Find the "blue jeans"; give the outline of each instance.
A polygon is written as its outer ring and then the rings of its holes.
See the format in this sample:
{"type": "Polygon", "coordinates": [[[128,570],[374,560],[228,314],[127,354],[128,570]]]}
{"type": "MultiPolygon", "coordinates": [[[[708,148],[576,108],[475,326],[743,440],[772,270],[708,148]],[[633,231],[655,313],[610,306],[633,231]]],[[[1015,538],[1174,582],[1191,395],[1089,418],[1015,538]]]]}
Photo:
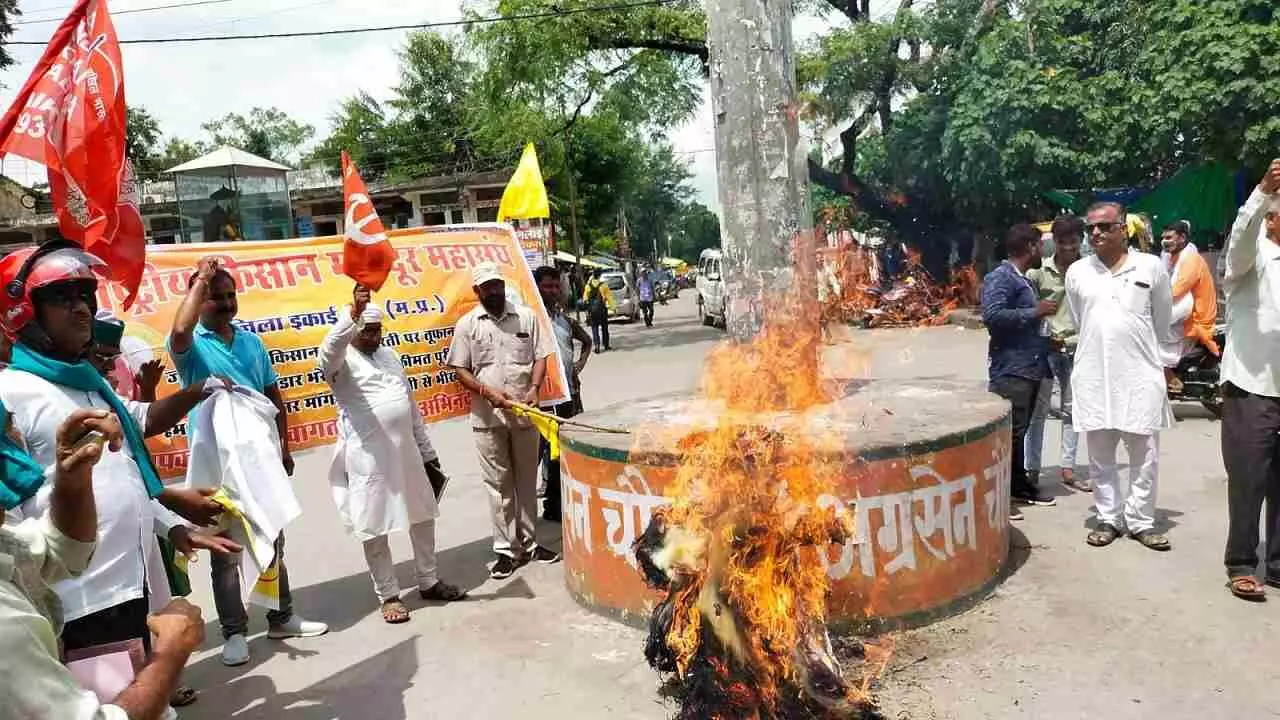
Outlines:
{"type": "Polygon", "coordinates": [[[1044,439],[1045,422],[1050,410],[1053,383],[1056,378],[1060,388],[1062,423],[1060,468],[1074,470],[1078,445],[1078,434],[1073,430],[1071,417],[1072,403],[1071,387],[1072,355],[1054,350],[1048,357],[1050,373],[1042,382],[1025,440],[1024,462],[1028,472],[1038,474],[1042,466],[1042,450],[1044,439]]]}

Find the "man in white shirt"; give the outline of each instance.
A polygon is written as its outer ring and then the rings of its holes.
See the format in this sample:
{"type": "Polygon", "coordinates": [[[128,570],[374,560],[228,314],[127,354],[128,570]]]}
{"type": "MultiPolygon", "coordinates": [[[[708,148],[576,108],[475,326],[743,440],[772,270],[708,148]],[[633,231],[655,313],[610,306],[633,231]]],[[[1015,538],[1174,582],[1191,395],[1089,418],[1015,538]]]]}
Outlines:
{"type": "Polygon", "coordinates": [[[1088,544],[1102,548],[1125,532],[1151,550],[1170,550],[1169,539],[1154,529],[1158,471],[1158,432],[1173,425],[1160,354],[1160,342],[1168,332],[1172,310],[1171,281],[1159,257],[1128,250],[1125,209],[1117,203],[1098,203],[1089,209],[1086,227],[1094,254],[1072,264],[1066,275],[1067,300],[1079,331],[1072,377],[1073,421],[1075,431],[1086,433],[1098,527],[1087,536],[1088,544]],[[1122,440],[1126,447],[1130,467],[1128,487],[1120,481],[1116,452],[1122,440]]]}
{"type": "MultiPolygon", "coordinates": [[[[570,418],[583,412],[580,376],[590,357],[593,346],[591,335],[576,321],[564,312],[562,289],[559,273],[553,267],[543,266],[534,270],[534,275],[544,306],[550,317],[555,338],[558,356],[562,365],[567,368],[570,387],[570,401],[562,403],[544,403],[544,409],[549,409],[561,418],[570,418]],[[579,347],[578,358],[574,361],[573,343],[576,339],[579,347]]],[[[542,518],[550,522],[560,522],[562,506],[560,462],[550,459],[550,444],[543,438],[540,443],[540,454],[546,485],[544,496],[542,518]]]]}
{"type": "Polygon", "coordinates": [[[1222,453],[1228,477],[1229,525],[1225,556],[1230,591],[1245,600],[1264,600],[1265,592],[1257,576],[1260,514],[1266,500],[1265,584],[1280,588],[1280,463],[1276,460],[1280,447],[1280,245],[1280,159],[1276,159],[1241,209],[1231,230],[1222,259],[1227,307],[1226,347],[1222,367],[1224,398],[1222,425],[1222,453]]]}
{"type": "MultiPolygon", "coordinates": [[[[80,686],[59,658],[58,635],[63,620],[50,586],[85,571],[94,552],[98,525],[95,501],[93,466],[103,455],[120,450],[125,440],[120,425],[107,410],[82,409],[74,412],[57,430],[55,461],[46,471],[7,438],[1,439],[5,456],[0,468],[0,497],[5,511],[13,508],[38,486],[53,486],[48,514],[0,528],[0,647],[5,648],[0,658],[0,720],[60,719],[95,720],[156,720],[167,714],[169,700],[188,657],[203,641],[204,625],[198,608],[178,599],[147,619],[147,630],[154,638],[150,659],[128,686],[106,705],[90,690],[80,686]],[[81,443],[80,439],[92,431],[100,440],[81,443]],[[53,478],[47,484],[41,474],[53,478]]],[[[7,413],[0,408],[0,425],[7,424],[7,413]]]]}
{"type": "Polygon", "coordinates": [[[331,388],[339,410],[339,435],[330,476],[337,508],[349,532],[361,541],[384,621],[395,625],[409,620],[409,611],[401,599],[388,539],[390,532],[407,532],[412,543],[419,593],[423,600],[449,602],[465,598],[463,590],[438,580],[435,547],[435,520],[439,512],[426,467],[438,464],[438,457],[427,435],[421,411],[414,400],[398,353],[382,344],[382,312],[370,304],[371,292],[358,285],[353,294],[353,304],[343,311],[320,345],[318,364],[331,388]]]}
{"type": "MultiPolygon", "coordinates": [[[[91,346],[97,283],[106,271],[102,261],[71,244],[50,243],[38,248],[20,251],[0,260],[0,318],[6,334],[15,339],[10,366],[0,372],[0,400],[12,413],[12,429],[30,455],[47,468],[55,462],[57,428],[80,408],[112,410],[127,438],[119,450],[105,453],[92,472],[99,522],[97,550],[83,575],[55,584],[67,623],[61,639],[65,651],[125,640],[139,640],[148,645],[147,613],[168,601],[169,587],[156,534],[167,537],[178,551],[188,554],[199,548],[223,553],[238,547],[193,531],[173,512],[155,499],[172,493],[163,488],[143,442],[144,428],[154,421],[151,405],[124,403],[91,364],[85,360],[91,346]]],[[[19,517],[36,518],[48,512],[54,488],[48,483],[14,512],[19,517]]],[[[209,516],[192,513],[196,521],[207,521],[209,516]]],[[[170,503],[177,509],[186,511],[181,503],[170,503]]],[[[196,495],[197,507],[207,500],[196,495]]]]}

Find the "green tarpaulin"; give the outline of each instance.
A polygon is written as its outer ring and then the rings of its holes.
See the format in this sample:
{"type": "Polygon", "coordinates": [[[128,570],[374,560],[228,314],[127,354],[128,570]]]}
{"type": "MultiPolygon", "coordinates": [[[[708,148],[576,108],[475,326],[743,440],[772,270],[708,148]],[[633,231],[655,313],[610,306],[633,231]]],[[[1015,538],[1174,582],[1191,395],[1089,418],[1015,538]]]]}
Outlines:
{"type": "Polygon", "coordinates": [[[1129,211],[1145,214],[1151,218],[1154,232],[1157,239],[1164,225],[1179,220],[1188,220],[1191,224],[1194,239],[1202,246],[1227,231],[1237,212],[1234,175],[1226,166],[1218,163],[1206,163],[1186,167],[1134,204],[1129,211]]]}

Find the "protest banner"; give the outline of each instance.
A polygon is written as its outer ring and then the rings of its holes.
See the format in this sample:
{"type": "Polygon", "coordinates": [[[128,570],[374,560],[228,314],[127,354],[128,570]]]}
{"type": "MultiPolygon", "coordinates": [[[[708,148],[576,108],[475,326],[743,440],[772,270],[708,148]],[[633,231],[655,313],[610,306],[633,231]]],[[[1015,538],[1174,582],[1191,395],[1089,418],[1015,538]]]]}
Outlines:
{"type": "MultiPolygon", "coordinates": [[[[149,247],[143,279],[133,309],[123,312],[123,291],[111,285],[99,288],[99,304],[126,320],[126,336],[121,346],[133,368],[152,357],[162,358],[167,369],[158,391],[162,397],[179,389],[179,379],[164,344],[199,258],[216,255],[236,280],[239,291],[238,327],[262,337],[279,377],[279,386],[287,407],[290,445],[294,451],[330,444],[336,440],[336,410],[332,394],[317,367],[317,347],[345,304],[350,303],[354,282],[342,273],[343,237],[328,237],[259,242],[208,243],[149,247]]],[[[400,353],[411,388],[427,423],[463,416],[469,411],[470,398],[445,363],[456,322],[477,304],[472,288],[471,269],[480,262],[495,261],[507,281],[508,298],[537,312],[543,332],[553,338],[552,329],[518,240],[509,225],[486,224],[397,230],[388,233],[397,256],[389,278],[373,301],[385,312],[384,343],[400,353]]],[[[182,477],[187,465],[186,427],[184,423],[163,436],[148,441],[162,478],[182,477]]],[[[569,397],[565,367],[553,355],[541,395],[546,400],[568,401],[569,397]]]]}

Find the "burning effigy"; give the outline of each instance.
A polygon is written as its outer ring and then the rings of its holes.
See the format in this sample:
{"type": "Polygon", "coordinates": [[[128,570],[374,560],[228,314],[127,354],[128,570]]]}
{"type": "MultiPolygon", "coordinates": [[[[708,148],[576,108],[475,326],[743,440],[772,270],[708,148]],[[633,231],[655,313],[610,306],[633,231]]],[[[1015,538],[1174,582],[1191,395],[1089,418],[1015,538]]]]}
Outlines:
{"type": "Polygon", "coordinates": [[[891,275],[886,273],[874,249],[852,243],[824,253],[822,317],[824,322],[856,325],[868,328],[943,325],[956,309],[978,305],[981,282],[972,264],[950,267],[946,284],[939,283],[926,269],[918,252],[907,247],[901,268],[891,275]]]}
{"type": "MultiPolygon", "coordinates": [[[[652,668],[670,675],[682,718],[843,718],[875,716],[868,689],[874,670],[854,679],[841,665],[827,631],[826,617],[830,580],[819,554],[829,545],[846,543],[855,531],[851,514],[820,504],[820,496],[833,492],[842,467],[819,450],[806,411],[829,403],[837,389],[818,378],[816,337],[803,329],[817,323],[793,322],[797,309],[784,313],[775,308],[758,336],[749,342],[721,345],[708,359],[702,390],[707,400],[721,406],[718,422],[678,440],[681,461],[666,495],[672,503],[656,510],[634,547],[635,557],[647,583],[664,594],[650,616],[645,655],[652,668]]],[[[871,665],[859,646],[851,654],[865,672],[871,665]]]]}

